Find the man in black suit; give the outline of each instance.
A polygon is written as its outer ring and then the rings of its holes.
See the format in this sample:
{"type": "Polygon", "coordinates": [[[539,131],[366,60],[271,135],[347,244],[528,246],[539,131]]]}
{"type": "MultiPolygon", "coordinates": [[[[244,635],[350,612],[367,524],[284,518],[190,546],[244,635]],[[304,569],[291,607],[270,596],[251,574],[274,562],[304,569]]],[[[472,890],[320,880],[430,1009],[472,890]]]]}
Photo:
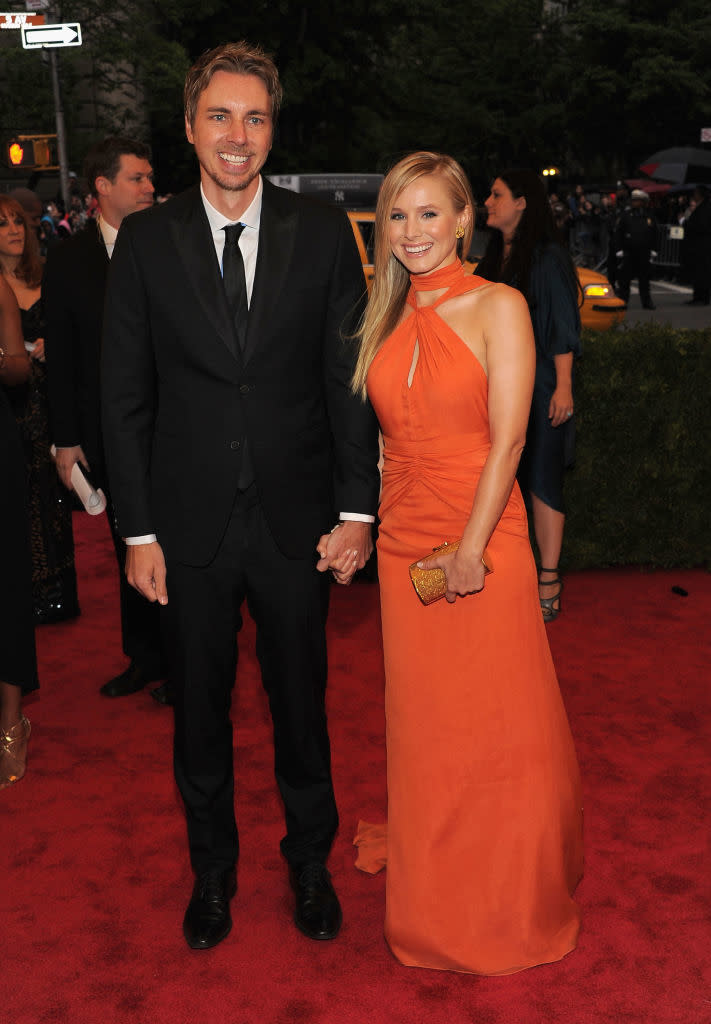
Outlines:
{"type": "MultiPolygon", "coordinates": [[[[153,206],[153,176],[148,146],[129,138],[110,137],[97,144],[87,153],[86,170],[89,187],[97,198],[101,215],[86,228],[50,251],[43,283],[43,300],[46,319],[46,355],[52,436],[57,449],[56,462],[59,476],[68,489],[74,464],[79,462],[109,497],[108,516],[119,566],[121,619],[123,650],[130,660],[128,667],[101,687],[102,694],[112,697],[128,695],[165,676],[158,610],[145,602],[125,580],[126,547],[116,528],[103,452],[100,410],[100,345],[108,268],[119,226],[125,215],[153,206]]],[[[165,683],[152,692],[161,704],[170,699],[165,683]]]]}
{"type": "Polygon", "coordinates": [[[366,287],[351,227],[342,212],[274,187],[259,175],[270,148],[282,90],[274,63],[258,48],[237,42],[203,54],[187,75],[185,90],[186,131],[200,164],[200,186],[123,222],[109,280],[102,371],[106,452],[119,523],[128,543],[127,577],[146,597],[161,604],[170,645],[176,704],[175,774],[185,805],[192,865],[197,876],[182,928],[190,948],[209,949],[231,930],[230,901],[235,892],[238,836],[235,822],[232,729],[229,714],[236,667],[241,604],[245,598],[257,627],[257,652],[273,719],[276,778],[285,807],[286,835],[281,843],[296,901],[295,924],[312,939],[333,939],[341,926],[341,910],[325,864],[337,827],[325,709],[328,570],[343,584],[364,564],[372,548],[371,529],[379,489],[377,429],[371,408],[354,397],[349,386],[355,355],[350,339],[362,307],[366,287]]]}
{"type": "Polygon", "coordinates": [[[686,304],[708,306],[711,301],[711,193],[705,185],[696,185],[693,195],[696,205],[684,223],[683,264],[687,270],[689,279],[693,287],[693,296],[686,304]]]}

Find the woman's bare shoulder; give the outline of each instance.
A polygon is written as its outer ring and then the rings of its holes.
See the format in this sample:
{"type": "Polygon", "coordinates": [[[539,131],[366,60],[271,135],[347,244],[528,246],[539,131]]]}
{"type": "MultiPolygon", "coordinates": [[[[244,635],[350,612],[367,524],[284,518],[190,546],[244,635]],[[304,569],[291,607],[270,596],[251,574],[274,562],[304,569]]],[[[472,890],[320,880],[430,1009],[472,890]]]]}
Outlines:
{"type": "Polygon", "coordinates": [[[483,317],[509,315],[526,312],[528,307],[525,298],[518,290],[506,284],[489,282],[482,279],[482,284],[455,297],[447,302],[447,308],[453,313],[483,317]]]}
{"type": "Polygon", "coordinates": [[[527,306],[526,300],[519,290],[502,282],[497,283],[487,282],[478,289],[473,294],[479,294],[482,302],[490,306],[498,308],[505,307],[514,308],[523,306],[527,306]]]}
{"type": "Polygon", "coordinates": [[[11,303],[14,298],[14,293],[8,281],[2,272],[0,272],[0,301],[10,301],[11,303]]]}

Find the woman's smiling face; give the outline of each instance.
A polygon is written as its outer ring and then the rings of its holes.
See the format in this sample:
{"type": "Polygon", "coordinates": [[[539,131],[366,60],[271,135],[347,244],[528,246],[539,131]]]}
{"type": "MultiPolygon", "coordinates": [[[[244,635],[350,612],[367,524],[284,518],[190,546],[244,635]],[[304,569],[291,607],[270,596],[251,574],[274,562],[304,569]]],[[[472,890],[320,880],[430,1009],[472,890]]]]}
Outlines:
{"type": "Polygon", "coordinates": [[[390,212],[389,221],[389,240],[393,254],[410,273],[430,273],[453,262],[456,258],[457,228],[467,224],[472,215],[469,206],[460,212],[455,209],[446,181],[441,175],[433,174],[418,178],[399,193],[390,212]]]}

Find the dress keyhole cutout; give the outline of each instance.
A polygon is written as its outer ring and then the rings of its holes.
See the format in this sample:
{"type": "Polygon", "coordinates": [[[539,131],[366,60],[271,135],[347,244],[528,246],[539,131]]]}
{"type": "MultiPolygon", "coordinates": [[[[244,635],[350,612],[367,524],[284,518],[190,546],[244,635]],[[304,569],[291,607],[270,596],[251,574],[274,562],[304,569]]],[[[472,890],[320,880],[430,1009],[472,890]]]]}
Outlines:
{"type": "Polygon", "coordinates": [[[417,338],[416,340],[413,352],[412,360],[407,380],[408,388],[411,388],[415,370],[419,357],[419,341],[417,338]]]}

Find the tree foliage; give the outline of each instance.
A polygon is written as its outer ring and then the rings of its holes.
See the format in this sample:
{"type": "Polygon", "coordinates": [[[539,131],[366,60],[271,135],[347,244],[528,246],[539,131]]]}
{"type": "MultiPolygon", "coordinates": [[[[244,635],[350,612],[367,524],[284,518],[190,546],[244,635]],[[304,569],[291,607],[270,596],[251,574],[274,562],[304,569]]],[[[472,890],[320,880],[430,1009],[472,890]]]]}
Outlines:
{"type": "MultiPolygon", "coordinates": [[[[403,153],[419,147],[449,151],[466,166],[480,195],[490,177],[507,165],[558,166],[568,178],[609,180],[632,174],[651,151],[670,145],[698,144],[699,128],[711,125],[711,11],[706,0],[680,0],[674,6],[660,0],[591,0],[554,4],[536,0],[440,0],[368,0],[299,2],[254,0],[128,0],[112,6],[101,0],[67,0],[54,11],[54,20],[81,21],[85,45],[61,53],[62,83],[72,165],[79,164],[90,141],[110,131],[129,130],[151,138],[160,188],[176,190],[195,178],[195,163],[183,131],[182,85],[186,69],[201,52],[227,39],[248,38],[275,54],[285,89],[285,102],[269,166],[273,172],[340,171],[383,171],[403,153]]],[[[22,129],[52,131],[53,103],[46,61],[38,52],[21,51],[15,32],[0,32],[0,127],[6,135],[22,129]]]]}
{"type": "Polygon", "coordinates": [[[711,125],[711,80],[708,57],[711,47],[711,8],[702,0],[686,0],[673,6],[660,0],[611,3],[607,0],[586,0],[577,4],[569,16],[569,39],[560,68],[561,81],[568,81],[569,102],[589,131],[572,133],[579,173],[594,161],[620,173],[633,173],[650,152],[671,145],[698,145],[700,128],[711,125]]]}

